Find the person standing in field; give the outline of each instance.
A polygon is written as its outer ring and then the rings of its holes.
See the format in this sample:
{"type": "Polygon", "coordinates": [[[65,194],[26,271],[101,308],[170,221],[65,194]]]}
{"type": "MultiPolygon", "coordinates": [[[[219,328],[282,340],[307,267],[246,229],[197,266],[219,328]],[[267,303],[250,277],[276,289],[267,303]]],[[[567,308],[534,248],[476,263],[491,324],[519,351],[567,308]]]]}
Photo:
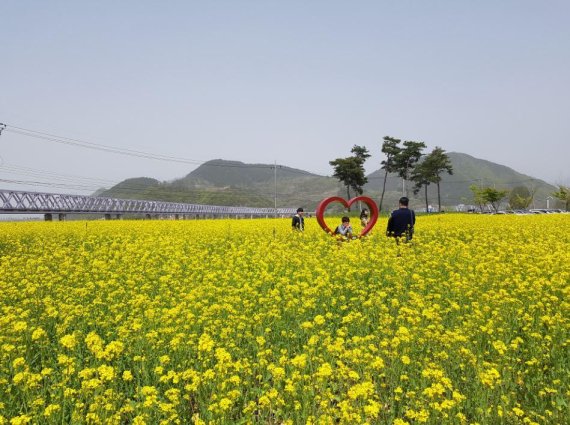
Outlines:
{"type": "Polygon", "coordinates": [[[298,208],[296,214],[293,216],[292,221],[292,229],[298,231],[304,231],[304,212],[303,208],[298,208]]]}
{"type": "Polygon", "coordinates": [[[364,229],[368,223],[369,218],[368,214],[368,210],[365,208],[361,210],[360,217],[361,224],[364,229]]]}
{"type": "Polygon", "coordinates": [[[406,240],[407,241],[411,240],[413,236],[415,221],[415,212],[408,208],[409,200],[406,196],[399,199],[399,208],[393,211],[388,221],[387,230],[387,236],[397,238],[405,236],[406,240]]]}

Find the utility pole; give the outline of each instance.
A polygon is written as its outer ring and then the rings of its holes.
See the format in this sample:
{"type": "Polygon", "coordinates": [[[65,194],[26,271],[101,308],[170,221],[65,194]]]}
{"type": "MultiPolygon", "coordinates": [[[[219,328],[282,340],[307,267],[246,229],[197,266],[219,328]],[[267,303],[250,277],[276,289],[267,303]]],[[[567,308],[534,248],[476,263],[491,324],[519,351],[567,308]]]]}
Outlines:
{"type": "Polygon", "coordinates": [[[275,218],[277,218],[277,166],[276,161],[275,159],[274,166],[274,204],[275,214],[275,218]]]}
{"type": "Polygon", "coordinates": [[[553,200],[554,198],[550,196],[547,196],[546,201],[546,208],[549,209],[550,209],[550,200],[553,200]]]}
{"type": "MultiPolygon", "coordinates": [[[[0,137],[1,135],[3,130],[7,128],[6,124],[2,123],[0,123],[0,137]]],[[[2,165],[3,161],[2,157],[0,155],[0,166],[2,165]]]]}

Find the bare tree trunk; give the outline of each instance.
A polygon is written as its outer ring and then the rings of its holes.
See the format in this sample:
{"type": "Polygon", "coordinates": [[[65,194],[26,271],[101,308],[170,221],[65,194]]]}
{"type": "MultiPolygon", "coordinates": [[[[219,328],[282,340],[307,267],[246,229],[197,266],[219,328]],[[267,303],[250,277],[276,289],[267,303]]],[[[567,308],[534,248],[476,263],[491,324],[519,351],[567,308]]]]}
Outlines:
{"type": "Polygon", "coordinates": [[[430,212],[429,211],[428,196],[428,185],[426,184],[424,185],[425,191],[425,195],[426,209],[426,213],[430,212]]]}
{"type": "Polygon", "coordinates": [[[408,168],[406,167],[402,172],[400,175],[402,176],[402,198],[404,195],[405,197],[407,192],[406,185],[406,178],[408,174],[408,168]]]}
{"type": "MultiPolygon", "coordinates": [[[[350,200],[351,199],[350,190],[350,186],[347,185],[347,200],[350,200]]],[[[348,208],[348,212],[350,212],[350,205],[348,208]]]]}
{"type": "Polygon", "coordinates": [[[380,201],[379,206],[379,212],[381,212],[382,208],[383,200],[385,193],[386,182],[387,180],[388,171],[386,170],[384,178],[383,187],[380,201]]]}
{"type": "Polygon", "coordinates": [[[438,212],[441,212],[441,205],[440,188],[440,184],[438,180],[437,185],[438,203],[438,212]]]}

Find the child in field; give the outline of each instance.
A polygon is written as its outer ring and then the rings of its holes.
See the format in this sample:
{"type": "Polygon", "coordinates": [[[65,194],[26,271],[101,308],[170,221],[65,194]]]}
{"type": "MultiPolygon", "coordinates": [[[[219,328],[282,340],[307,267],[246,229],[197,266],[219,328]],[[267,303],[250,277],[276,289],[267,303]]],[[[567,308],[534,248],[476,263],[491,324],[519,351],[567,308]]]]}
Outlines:
{"type": "Polygon", "coordinates": [[[345,216],[341,218],[342,223],[335,229],[334,233],[335,235],[339,235],[347,238],[348,239],[352,239],[353,231],[352,227],[350,223],[350,218],[346,216],[345,216]]]}
{"type": "Polygon", "coordinates": [[[368,223],[369,217],[368,215],[368,211],[365,207],[364,209],[362,209],[360,216],[361,224],[364,229],[368,223]]]}

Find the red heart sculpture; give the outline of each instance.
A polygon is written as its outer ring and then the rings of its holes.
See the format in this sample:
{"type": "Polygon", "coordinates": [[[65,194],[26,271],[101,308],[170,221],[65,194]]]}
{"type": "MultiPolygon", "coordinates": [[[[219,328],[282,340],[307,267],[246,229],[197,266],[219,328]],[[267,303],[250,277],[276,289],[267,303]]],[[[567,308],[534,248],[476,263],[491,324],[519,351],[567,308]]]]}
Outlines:
{"type": "Polygon", "coordinates": [[[364,196],[358,196],[347,201],[343,198],[334,196],[336,197],[330,197],[323,200],[319,203],[316,209],[316,215],[319,225],[328,233],[332,233],[331,229],[327,225],[324,219],[324,212],[328,205],[334,202],[338,202],[348,208],[355,202],[361,201],[368,205],[371,215],[370,220],[365,228],[360,233],[359,237],[366,235],[373,228],[377,221],[379,213],[376,203],[371,198],[364,196]]]}

